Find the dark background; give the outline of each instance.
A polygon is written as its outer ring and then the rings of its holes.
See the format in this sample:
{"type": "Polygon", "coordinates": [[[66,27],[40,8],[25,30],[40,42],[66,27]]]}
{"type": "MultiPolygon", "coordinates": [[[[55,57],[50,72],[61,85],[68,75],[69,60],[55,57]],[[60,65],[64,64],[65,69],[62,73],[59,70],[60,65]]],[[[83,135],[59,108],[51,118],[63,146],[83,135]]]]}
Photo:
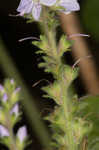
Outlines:
{"type": "MultiPolygon", "coordinates": [[[[41,97],[42,93],[40,89],[42,85],[46,84],[45,82],[41,83],[34,88],[32,86],[34,83],[42,79],[47,79],[51,81],[52,80],[52,76],[44,73],[42,69],[38,69],[37,66],[40,60],[40,56],[35,55],[36,47],[33,46],[31,42],[33,41],[29,40],[23,42],[19,42],[18,40],[23,38],[32,36],[35,37],[39,37],[40,33],[39,29],[36,23],[33,23],[27,24],[25,19],[21,17],[12,17],[8,15],[11,14],[17,14],[16,10],[17,6],[18,8],[19,0],[4,0],[0,1],[0,35],[7,49],[13,60],[16,64],[17,68],[21,74],[25,81],[32,94],[36,96],[37,97],[36,102],[37,103],[40,110],[47,106],[44,105],[51,105],[48,107],[52,107],[55,103],[53,101],[47,102],[42,98],[41,97]]],[[[90,50],[94,58],[96,64],[97,70],[98,73],[99,71],[98,67],[99,65],[99,52],[98,47],[99,43],[98,32],[98,25],[96,26],[93,25],[99,24],[98,18],[99,16],[99,11],[97,7],[97,12],[95,6],[99,4],[97,0],[95,0],[95,5],[92,9],[93,3],[90,6],[90,2],[94,1],[92,0],[80,0],[81,6],[81,10],[82,11],[78,12],[79,18],[80,19],[83,30],[84,32],[92,36],[87,40],[87,41],[91,50],[90,50]],[[90,20],[91,20],[94,19],[94,23],[95,24],[91,25],[90,20]],[[89,18],[89,22],[88,24],[88,20],[89,18]]],[[[80,77],[79,77],[75,80],[74,84],[76,88],[76,90],[79,96],[81,96],[86,94],[83,83],[81,81],[80,77]]],[[[69,53],[65,56],[69,64],[73,64],[73,59],[70,53],[69,53]]],[[[4,78],[4,76],[2,72],[2,70],[0,70],[0,82],[2,82],[4,78]]],[[[20,122],[20,126],[21,125],[25,123],[28,127],[28,124],[25,118],[25,121],[20,122]]],[[[40,149],[40,148],[39,144],[34,144],[36,149],[40,149]]],[[[37,142],[35,135],[34,138],[34,143],[37,142]]],[[[29,132],[31,132],[30,128],[29,130],[28,128],[29,132]]]]}

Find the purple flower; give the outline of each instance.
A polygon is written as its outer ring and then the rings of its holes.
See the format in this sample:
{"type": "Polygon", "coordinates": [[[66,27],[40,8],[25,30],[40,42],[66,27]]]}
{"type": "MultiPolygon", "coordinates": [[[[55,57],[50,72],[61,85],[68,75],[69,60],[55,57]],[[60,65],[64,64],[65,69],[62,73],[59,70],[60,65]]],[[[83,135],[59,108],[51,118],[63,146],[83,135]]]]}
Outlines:
{"type": "Polygon", "coordinates": [[[21,89],[19,86],[18,89],[17,87],[14,91],[14,94],[18,93],[21,89]]]}
{"type": "Polygon", "coordinates": [[[17,104],[15,104],[10,113],[13,114],[14,113],[17,117],[19,113],[19,105],[17,104]]]}
{"type": "Polygon", "coordinates": [[[25,126],[24,126],[22,127],[18,130],[18,131],[17,135],[21,143],[26,139],[27,135],[27,131],[25,126]]]}
{"type": "Polygon", "coordinates": [[[4,87],[0,84],[0,90],[1,92],[4,91],[4,87]]]}
{"type": "Polygon", "coordinates": [[[10,82],[12,84],[14,84],[14,79],[11,79],[10,82]]]}
{"type": "Polygon", "coordinates": [[[40,2],[42,5],[49,6],[53,6],[57,1],[58,0],[40,0],[40,2]]]}
{"type": "Polygon", "coordinates": [[[73,11],[77,11],[80,10],[80,7],[77,1],[78,0],[59,0],[57,3],[58,6],[62,6],[65,10],[60,10],[64,13],[67,14],[73,11]]]}
{"type": "Polygon", "coordinates": [[[18,13],[19,12],[21,13],[18,15],[23,16],[25,14],[32,14],[33,18],[37,21],[39,20],[42,8],[42,5],[48,6],[50,7],[54,5],[57,6],[61,6],[65,9],[63,10],[60,9],[61,11],[67,14],[68,13],[72,11],[76,11],[80,9],[79,5],[77,1],[78,0],[21,0],[19,5],[17,9],[18,13]]]}
{"type": "Polygon", "coordinates": [[[57,0],[41,0],[37,1],[33,0],[21,0],[21,1],[17,9],[18,13],[19,12],[21,13],[18,15],[23,16],[25,14],[32,14],[33,18],[37,21],[39,20],[42,8],[42,5],[51,6],[55,4],[57,0]]]}
{"type": "Polygon", "coordinates": [[[0,137],[9,136],[9,132],[8,131],[4,126],[0,125],[0,137]]]}
{"type": "Polygon", "coordinates": [[[8,98],[7,94],[5,92],[2,98],[3,102],[6,102],[8,98]]]}

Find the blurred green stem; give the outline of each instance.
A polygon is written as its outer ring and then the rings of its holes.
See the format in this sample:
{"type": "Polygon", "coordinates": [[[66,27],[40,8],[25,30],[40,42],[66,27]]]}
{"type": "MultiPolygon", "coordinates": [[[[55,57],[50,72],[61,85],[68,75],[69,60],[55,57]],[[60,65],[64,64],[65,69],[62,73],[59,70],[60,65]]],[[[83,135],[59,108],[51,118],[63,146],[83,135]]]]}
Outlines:
{"type": "Polygon", "coordinates": [[[18,150],[16,143],[15,137],[13,133],[13,127],[11,123],[11,118],[10,111],[8,114],[8,111],[5,117],[6,117],[6,125],[10,135],[9,134],[10,142],[9,149],[12,150],[18,150]]]}

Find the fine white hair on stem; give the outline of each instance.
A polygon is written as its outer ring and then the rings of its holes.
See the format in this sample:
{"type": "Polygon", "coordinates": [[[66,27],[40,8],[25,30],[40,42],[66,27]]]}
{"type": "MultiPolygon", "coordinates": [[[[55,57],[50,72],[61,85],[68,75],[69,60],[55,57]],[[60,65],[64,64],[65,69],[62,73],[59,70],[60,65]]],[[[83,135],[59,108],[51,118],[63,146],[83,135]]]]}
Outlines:
{"type": "Polygon", "coordinates": [[[49,81],[45,79],[42,79],[38,81],[31,86],[33,87],[37,86],[40,82],[45,81],[49,83],[50,85],[50,82],[49,81]]]}
{"type": "Polygon", "coordinates": [[[72,34],[68,36],[69,38],[76,37],[81,37],[79,36],[85,37],[89,37],[91,36],[87,34],[75,33],[77,34],[72,34]]]}
{"type": "Polygon", "coordinates": [[[27,38],[23,38],[17,41],[22,42],[26,40],[31,40],[29,39],[33,40],[37,40],[40,41],[40,39],[36,37],[25,37],[27,38]]]}
{"type": "Polygon", "coordinates": [[[12,17],[18,17],[22,15],[16,14],[18,15],[10,14],[8,15],[12,17]]]}
{"type": "Polygon", "coordinates": [[[72,68],[74,69],[77,64],[84,59],[91,58],[93,56],[89,55],[87,56],[85,56],[80,58],[73,64],[72,68]]]}

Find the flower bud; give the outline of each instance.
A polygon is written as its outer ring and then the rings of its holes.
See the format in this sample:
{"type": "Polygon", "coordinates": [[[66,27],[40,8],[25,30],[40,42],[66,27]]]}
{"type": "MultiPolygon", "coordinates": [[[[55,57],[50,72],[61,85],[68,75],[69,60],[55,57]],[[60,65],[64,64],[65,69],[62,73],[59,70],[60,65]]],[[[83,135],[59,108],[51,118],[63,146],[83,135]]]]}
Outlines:
{"type": "Polygon", "coordinates": [[[0,125],[0,137],[9,136],[9,133],[7,129],[2,125],[0,125]]]}
{"type": "Polygon", "coordinates": [[[18,130],[18,131],[17,135],[21,143],[24,142],[25,138],[26,140],[27,135],[27,131],[25,126],[24,126],[22,127],[18,130]]]}

